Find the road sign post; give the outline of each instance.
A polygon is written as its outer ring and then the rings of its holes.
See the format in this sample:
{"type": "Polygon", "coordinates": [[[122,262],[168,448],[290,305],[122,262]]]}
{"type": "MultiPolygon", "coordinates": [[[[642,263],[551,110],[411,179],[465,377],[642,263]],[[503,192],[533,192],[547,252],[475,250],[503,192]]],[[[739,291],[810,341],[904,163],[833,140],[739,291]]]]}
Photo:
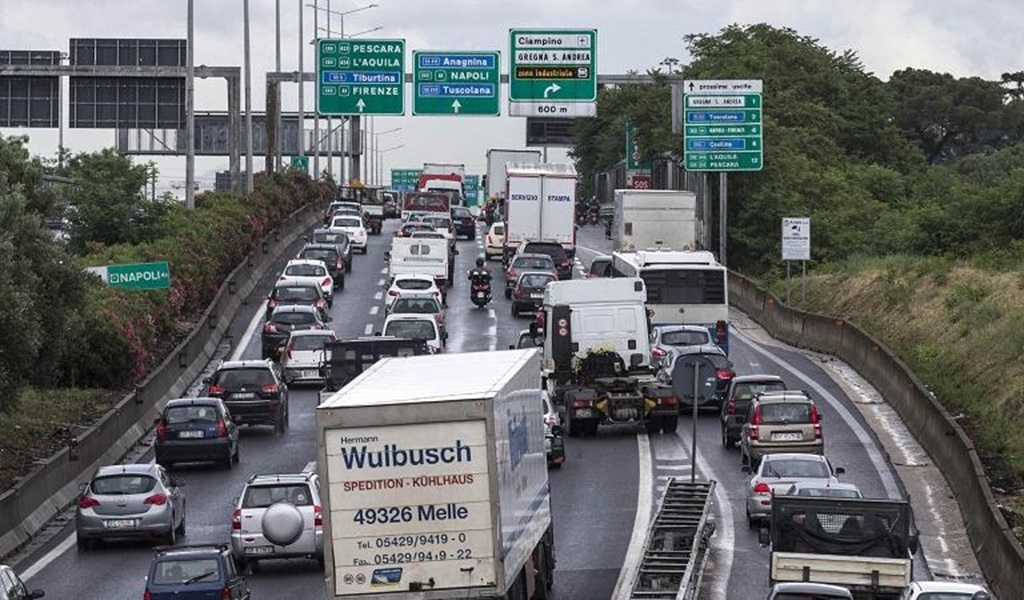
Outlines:
{"type": "Polygon", "coordinates": [[[413,116],[420,116],[500,116],[500,54],[496,51],[465,51],[451,52],[429,51],[413,51],[413,116]]]}
{"type": "Polygon", "coordinates": [[[652,164],[650,160],[645,160],[642,155],[637,138],[635,125],[627,120],[625,137],[626,145],[626,160],[627,188],[632,189],[651,189],[651,176],[652,164]]]}
{"type": "Polygon", "coordinates": [[[802,302],[806,301],[806,264],[810,259],[810,218],[782,218],[782,258],[786,263],[787,273],[786,299],[789,303],[791,286],[790,277],[790,263],[795,260],[802,262],[802,302]]]}
{"type": "Polygon", "coordinates": [[[170,287],[170,280],[169,265],[165,260],[160,262],[119,264],[85,268],[87,271],[100,277],[111,288],[130,291],[137,291],[166,289],[170,287]]]}
{"type": "Polygon", "coordinates": [[[405,39],[318,39],[317,44],[316,78],[318,114],[328,116],[351,115],[404,115],[405,39]]]}
{"type": "Polygon", "coordinates": [[[763,167],[763,125],[762,80],[688,80],[684,81],[683,110],[684,166],[689,171],[760,171],[763,167]]]}
{"type": "Polygon", "coordinates": [[[596,115],[597,79],[597,31],[593,29],[511,29],[510,34],[509,100],[509,115],[514,116],[584,117],[596,115]]]}

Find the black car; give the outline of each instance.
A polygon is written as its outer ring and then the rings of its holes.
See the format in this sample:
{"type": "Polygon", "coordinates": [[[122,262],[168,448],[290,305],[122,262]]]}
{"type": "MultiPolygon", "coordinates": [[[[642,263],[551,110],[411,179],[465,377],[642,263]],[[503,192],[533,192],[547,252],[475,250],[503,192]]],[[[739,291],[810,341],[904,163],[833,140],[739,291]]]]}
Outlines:
{"type": "Polygon", "coordinates": [[[238,431],[230,412],[220,398],[201,397],[176,399],[168,402],[159,417],[155,420],[156,434],[154,443],[155,461],[169,471],[176,462],[217,462],[229,468],[239,460],[238,441],[238,431]]]}
{"type": "Polygon", "coordinates": [[[146,578],[144,598],[155,600],[185,600],[213,598],[227,600],[250,600],[251,594],[247,580],[237,569],[231,553],[230,546],[226,544],[205,544],[158,548],[153,558],[146,578]]]}
{"type": "MultiPolygon", "coordinates": [[[[715,344],[688,346],[667,346],[667,355],[659,361],[660,366],[656,375],[658,380],[667,385],[672,385],[672,377],[676,362],[683,357],[691,355],[698,355],[706,359],[711,363],[715,370],[713,387],[709,389],[703,386],[699,392],[697,403],[699,408],[712,408],[719,409],[728,391],[730,383],[735,376],[733,364],[725,353],[715,344]]],[[[693,394],[690,390],[685,396],[678,399],[680,406],[684,408],[692,407],[693,394]]],[[[710,377],[705,378],[705,374],[701,374],[701,379],[710,382],[710,377]]]]}
{"type": "Polygon", "coordinates": [[[204,379],[208,396],[222,399],[238,425],[272,425],[279,434],[287,428],[289,416],[288,388],[275,365],[269,360],[226,361],[220,365],[212,376],[204,379]]]}
{"type": "Polygon", "coordinates": [[[516,318],[523,310],[529,310],[532,316],[543,303],[544,290],[548,284],[556,280],[552,274],[545,272],[527,272],[521,273],[512,292],[511,315],[516,318]]]}
{"type": "Polygon", "coordinates": [[[301,305],[279,305],[274,310],[263,326],[261,337],[262,359],[277,358],[278,348],[285,344],[291,332],[295,330],[312,329],[326,329],[326,323],[331,320],[329,316],[323,317],[319,309],[313,306],[301,305]]]}
{"type": "Polygon", "coordinates": [[[286,305],[305,305],[317,308],[323,321],[327,318],[328,304],[327,300],[323,295],[322,289],[317,284],[295,281],[278,281],[267,299],[265,319],[269,319],[276,307],[286,305]]]}
{"type": "Polygon", "coordinates": [[[455,231],[455,236],[466,236],[468,240],[475,240],[476,234],[476,221],[468,208],[463,206],[452,206],[450,211],[455,231]]]}
{"type": "Polygon", "coordinates": [[[307,243],[302,250],[298,253],[297,258],[309,260],[320,260],[324,262],[334,282],[334,289],[339,290],[343,290],[345,285],[345,274],[348,268],[336,246],[329,244],[319,244],[307,243]]]}
{"type": "Polygon", "coordinates": [[[350,273],[352,269],[352,252],[349,237],[344,233],[336,230],[318,229],[313,231],[312,236],[307,239],[308,243],[317,244],[331,244],[336,246],[345,264],[345,269],[346,273],[350,273]]]}
{"type": "Polygon", "coordinates": [[[524,247],[521,248],[520,253],[538,254],[544,254],[549,256],[554,263],[560,280],[572,279],[573,265],[573,260],[560,243],[554,242],[531,241],[526,243],[524,247]]]}
{"type": "Polygon", "coordinates": [[[787,387],[780,376],[765,374],[756,374],[736,377],[731,380],[730,384],[720,411],[722,442],[724,447],[729,448],[739,441],[749,407],[755,397],[760,393],[785,391],[787,387]]]}

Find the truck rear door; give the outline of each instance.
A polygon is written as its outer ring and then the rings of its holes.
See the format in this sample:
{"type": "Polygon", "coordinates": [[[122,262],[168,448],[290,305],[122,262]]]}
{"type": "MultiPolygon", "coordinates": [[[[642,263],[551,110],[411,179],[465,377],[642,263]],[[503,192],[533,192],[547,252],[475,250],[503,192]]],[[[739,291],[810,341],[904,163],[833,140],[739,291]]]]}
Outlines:
{"type": "Polygon", "coordinates": [[[523,241],[541,239],[541,205],[542,179],[538,176],[517,176],[509,176],[508,185],[505,247],[514,250],[523,241]]]}
{"type": "Polygon", "coordinates": [[[572,257],[575,247],[575,192],[576,180],[572,178],[544,176],[540,222],[541,226],[540,239],[556,241],[564,246],[572,257]]]}

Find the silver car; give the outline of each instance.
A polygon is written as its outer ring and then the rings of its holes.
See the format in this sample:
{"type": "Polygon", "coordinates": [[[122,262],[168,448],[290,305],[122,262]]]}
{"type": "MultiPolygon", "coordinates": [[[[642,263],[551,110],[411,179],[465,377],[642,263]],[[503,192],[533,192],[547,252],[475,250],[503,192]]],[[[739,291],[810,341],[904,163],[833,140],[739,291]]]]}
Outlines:
{"type": "Polygon", "coordinates": [[[296,383],[321,383],[324,379],[319,368],[324,360],[324,350],[325,344],[336,340],[336,334],[331,330],[300,330],[291,333],[282,354],[281,365],[285,382],[289,385],[296,383]]]}
{"type": "MultiPolygon", "coordinates": [[[[787,493],[795,484],[815,483],[825,485],[834,485],[839,483],[835,476],[846,472],[843,468],[834,468],[824,456],[815,454],[780,453],[765,455],[747,486],[746,503],[747,525],[753,529],[757,521],[767,521],[771,518],[773,496],[787,493]]],[[[741,469],[746,473],[750,473],[750,466],[745,466],[741,469]]]]}
{"type": "Polygon", "coordinates": [[[185,535],[186,502],[181,483],[176,481],[160,464],[129,464],[101,467],[84,489],[77,502],[76,523],[77,544],[80,549],[87,549],[92,542],[112,538],[152,538],[173,546],[179,535],[185,535]]]}
{"type": "Polygon", "coordinates": [[[249,478],[241,496],[237,499],[232,518],[231,543],[233,556],[240,570],[259,560],[290,558],[308,558],[317,560],[323,569],[324,563],[324,548],[319,478],[314,471],[294,474],[253,475],[249,478]]]}

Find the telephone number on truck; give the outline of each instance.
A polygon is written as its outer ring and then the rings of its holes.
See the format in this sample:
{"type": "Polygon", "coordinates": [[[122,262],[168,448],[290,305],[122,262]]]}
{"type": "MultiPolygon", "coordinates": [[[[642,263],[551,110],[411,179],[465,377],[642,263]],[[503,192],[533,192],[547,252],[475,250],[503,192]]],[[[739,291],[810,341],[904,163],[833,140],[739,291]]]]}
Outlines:
{"type": "Polygon", "coordinates": [[[467,548],[451,551],[440,550],[436,551],[427,551],[405,552],[382,554],[378,554],[374,556],[374,564],[380,565],[385,564],[393,564],[455,560],[464,560],[473,558],[473,554],[472,550],[467,548]]]}
{"type": "Polygon", "coordinates": [[[467,537],[465,533],[454,534],[450,535],[446,533],[433,533],[429,534],[409,535],[379,537],[375,541],[376,548],[403,547],[417,547],[431,545],[445,545],[452,541],[456,541],[459,543],[465,543],[467,537]]]}

